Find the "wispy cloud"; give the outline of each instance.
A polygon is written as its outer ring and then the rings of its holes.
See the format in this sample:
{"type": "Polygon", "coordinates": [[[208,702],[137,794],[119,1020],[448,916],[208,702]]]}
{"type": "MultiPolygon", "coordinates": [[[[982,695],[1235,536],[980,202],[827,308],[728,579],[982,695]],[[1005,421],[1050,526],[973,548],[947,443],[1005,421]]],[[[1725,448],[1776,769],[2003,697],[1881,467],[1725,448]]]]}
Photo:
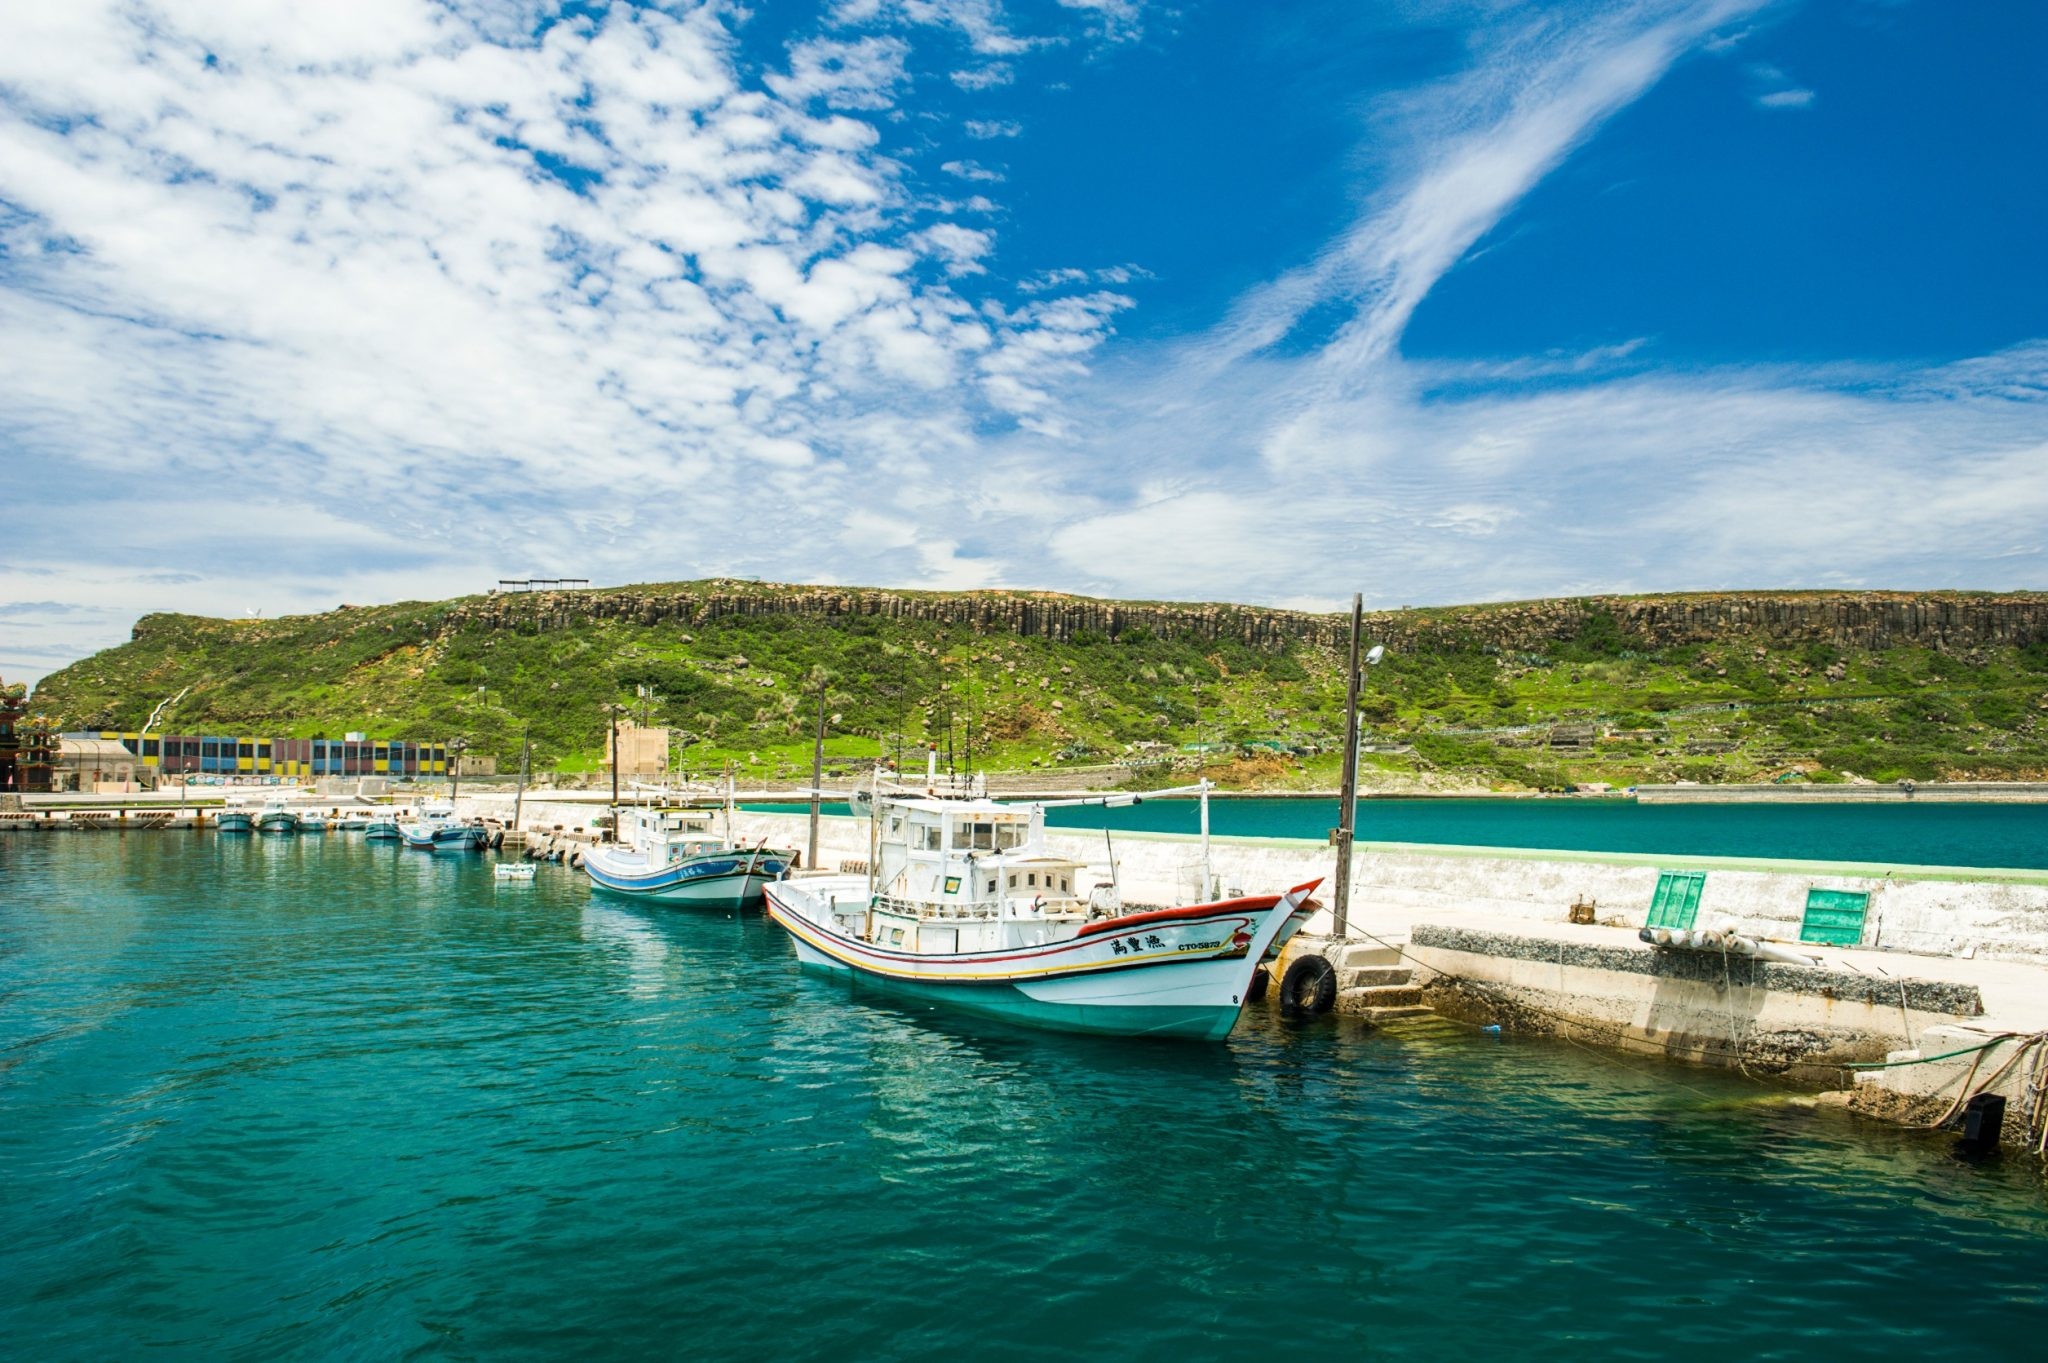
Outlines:
{"type": "Polygon", "coordinates": [[[1804,88],[1788,88],[1762,93],[1756,96],[1755,103],[1760,107],[1768,109],[1803,109],[1811,106],[1816,101],[1816,91],[1804,88]]]}

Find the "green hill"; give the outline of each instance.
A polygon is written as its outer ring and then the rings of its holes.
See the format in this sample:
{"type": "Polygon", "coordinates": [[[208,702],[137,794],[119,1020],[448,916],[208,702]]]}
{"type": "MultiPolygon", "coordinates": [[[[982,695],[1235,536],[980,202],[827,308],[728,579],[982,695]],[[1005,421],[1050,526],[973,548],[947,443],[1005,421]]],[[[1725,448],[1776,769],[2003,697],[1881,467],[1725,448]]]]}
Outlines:
{"type": "MultiPolygon", "coordinates": [[[[853,759],[946,736],[987,769],[1186,756],[1203,744],[1234,785],[1334,786],[1341,729],[1343,618],[1236,606],[1107,602],[1042,593],[913,593],[789,587],[720,581],[358,607],[268,621],[147,615],[128,641],[45,678],[34,705],[67,728],[136,729],[159,700],[191,688],[159,727],[183,733],[460,737],[509,763],[530,732],[541,768],[591,768],[604,744],[605,703],[623,702],[680,731],[677,766],[703,773],[731,759],[756,776],[807,771],[816,676],[826,676],[834,756],[853,759]]],[[[1577,599],[1374,613],[1367,634],[1391,650],[1367,681],[1366,720],[1377,766],[1464,784],[1534,787],[1589,781],[1840,779],[1844,771],[1880,780],[2027,777],[2048,773],[2048,597],[2031,594],[1754,593],[1577,599]]]]}

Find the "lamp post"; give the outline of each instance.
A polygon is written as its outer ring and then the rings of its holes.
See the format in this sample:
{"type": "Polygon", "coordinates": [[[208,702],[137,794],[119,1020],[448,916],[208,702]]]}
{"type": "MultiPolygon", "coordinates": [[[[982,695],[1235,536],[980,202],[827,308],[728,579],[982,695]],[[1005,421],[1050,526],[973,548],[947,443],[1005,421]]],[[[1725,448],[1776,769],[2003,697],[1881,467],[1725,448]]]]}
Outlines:
{"type": "MultiPolygon", "coordinates": [[[[1347,685],[1344,761],[1341,784],[1339,825],[1336,831],[1337,859],[1333,898],[1333,935],[1340,939],[1348,934],[1348,901],[1350,892],[1359,752],[1358,702],[1361,678],[1360,647],[1362,628],[1362,594],[1354,593],[1347,685]]],[[[1384,656],[1384,646],[1375,645],[1365,659],[1365,666],[1376,666],[1384,656]]]]}

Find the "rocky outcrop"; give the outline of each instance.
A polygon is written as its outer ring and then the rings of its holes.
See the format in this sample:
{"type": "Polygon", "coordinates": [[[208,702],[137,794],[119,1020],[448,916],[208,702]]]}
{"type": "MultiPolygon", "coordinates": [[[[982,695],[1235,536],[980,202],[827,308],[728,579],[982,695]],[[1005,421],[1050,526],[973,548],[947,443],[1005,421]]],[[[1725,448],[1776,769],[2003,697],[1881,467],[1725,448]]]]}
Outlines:
{"type": "MultiPolygon", "coordinates": [[[[1365,618],[1368,638],[1398,646],[1462,638],[1505,650],[1537,650],[1579,634],[1598,617],[1610,618],[1617,633],[1649,649],[1741,638],[1782,644],[1816,642],[1863,650],[1905,643],[1950,651],[1986,646],[2021,645],[2048,638],[2048,594],[1870,593],[1843,592],[1576,598],[1422,611],[1374,612],[1365,618]]],[[[791,616],[912,620],[1064,642],[1088,631],[1113,639],[1140,630],[1277,647],[1293,642],[1332,647],[1347,638],[1345,616],[1212,604],[1126,603],[1057,594],[1000,591],[944,594],[713,583],[700,585],[493,596],[456,605],[445,621],[456,629],[557,630],[600,619],[686,626],[730,617],[791,616]]]]}

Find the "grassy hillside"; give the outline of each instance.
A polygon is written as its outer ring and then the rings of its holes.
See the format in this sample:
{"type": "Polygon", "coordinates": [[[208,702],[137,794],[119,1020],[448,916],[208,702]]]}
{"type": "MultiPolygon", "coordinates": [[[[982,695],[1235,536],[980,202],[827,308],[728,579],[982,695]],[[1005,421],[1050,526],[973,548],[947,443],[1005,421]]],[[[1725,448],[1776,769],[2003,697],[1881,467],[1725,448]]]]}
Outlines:
{"type": "MultiPolygon", "coordinates": [[[[679,729],[678,766],[708,772],[730,758],[760,777],[807,771],[816,678],[826,678],[833,756],[855,758],[945,735],[984,768],[1100,763],[1206,744],[1235,785],[1334,786],[1343,697],[1342,665],[1334,647],[1289,638],[1258,646],[1184,629],[1081,630],[1065,642],[927,619],[789,614],[732,615],[691,623],[591,617],[511,628],[477,625],[478,598],[360,608],[260,622],[159,615],[140,621],[134,639],[46,678],[35,704],[68,727],[134,729],[163,698],[192,687],[160,727],[179,732],[460,737],[509,763],[529,732],[541,767],[584,771],[599,760],[608,702],[645,703],[651,720],[679,729]]],[[[1587,781],[1841,779],[1844,771],[1879,780],[2048,775],[2048,645],[1855,648],[1738,629],[1708,642],[1650,646],[1604,608],[1573,611],[1566,631],[1534,648],[1502,648],[1490,623],[1512,607],[1417,611],[1390,626],[1404,641],[1370,677],[1365,710],[1377,767],[1449,783],[1528,788],[1587,781]]],[[[709,583],[634,590],[688,595],[709,583]]]]}

